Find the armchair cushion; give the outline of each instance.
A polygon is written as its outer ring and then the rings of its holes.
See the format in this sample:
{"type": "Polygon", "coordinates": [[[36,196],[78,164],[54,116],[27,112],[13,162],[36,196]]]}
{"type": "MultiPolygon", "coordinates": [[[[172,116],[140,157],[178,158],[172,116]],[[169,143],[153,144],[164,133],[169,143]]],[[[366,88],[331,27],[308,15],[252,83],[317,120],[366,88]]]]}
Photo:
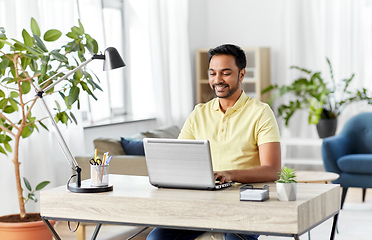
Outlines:
{"type": "Polygon", "coordinates": [[[339,158],[337,162],[337,164],[339,168],[342,172],[348,173],[365,174],[372,174],[372,154],[351,154],[339,158]]]}

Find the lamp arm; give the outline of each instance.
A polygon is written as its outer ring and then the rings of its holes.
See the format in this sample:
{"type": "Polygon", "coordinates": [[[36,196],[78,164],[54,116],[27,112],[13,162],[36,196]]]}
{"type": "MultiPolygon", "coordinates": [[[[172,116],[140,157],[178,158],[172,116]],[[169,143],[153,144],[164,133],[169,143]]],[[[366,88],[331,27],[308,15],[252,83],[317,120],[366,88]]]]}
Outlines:
{"type": "Polygon", "coordinates": [[[59,140],[58,142],[63,151],[64,154],[69,163],[73,169],[75,171],[77,166],[78,168],[78,164],[72,153],[66,143],[53,117],[44,99],[45,98],[40,98],[43,104],[43,105],[47,112],[51,120],[52,124],[56,130],[59,140]]]}
{"type": "MultiPolygon", "coordinates": [[[[105,50],[105,55],[101,54],[95,54],[89,59],[82,63],[74,69],[70,71],[62,77],[49,85],[43,89],[36,89],[37,95],[41,100],[56,131],[58,139],[58,142],[67,160],[72,168],[77,174],[72,176],[67,183],[67,189],[72,192],[92,193],[93,192],[103,192],[112,191],[113,187],[112,186],[98,187],[82,187],[81,178],[81,173],[82,169],[78,165],[76,160],[66,143],[58,127],[56,122],[45,101],[43,97],[44,97],[45,93],[62,81],[68,78],[72,74],[76,72],[95,59],[104,60],[104,71],[126,66],[124,62],[115,48],[110,47],[105,50]],[[75,186],[70,185],[70,180],[75,176],[76,176],[76,182],[75,186]]],[[[56,77],[61,73],[56,73],[48,79],[40,84],[41,85],[47,82],[56,77]]]]}
{"type": "MultiPolygon", "coordinates": [[[[44,89],[43,88],[43,92],[47,92],[48,91],[56,85],[67,78],[72,74],[79,70],[89,63],[94,59],[94,55],[93,57],[80,64],[79,66],[72,70],[56,81],[52,83],[52,84],[48,86],[44,89]]],[[[53,78],[55,75],[53,76],[47,80],[45,81],[47,81],[53,78]]]]}

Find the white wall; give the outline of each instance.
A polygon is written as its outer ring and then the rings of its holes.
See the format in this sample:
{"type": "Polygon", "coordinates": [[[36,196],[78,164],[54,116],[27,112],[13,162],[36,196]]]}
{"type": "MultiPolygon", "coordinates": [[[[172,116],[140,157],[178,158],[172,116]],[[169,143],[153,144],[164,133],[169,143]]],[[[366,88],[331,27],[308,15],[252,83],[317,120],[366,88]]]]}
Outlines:
{"type": "Polygon", "coordinates": [[[272,83],[277,83],[283,76],[285,72],[281,69],[286,68],[284,62],[284,52],[281,33],[282,35],[282,1],[272,0],[257,1],[253,0],[232,0],[228,1],[220,0],[209,0],[205,1],[195,0],[190,0],[189,11],[189,39],[192,58],[193,74],[193,80],[195,84],[195,51],[199,48],[211,48],[226,43],[232,43],[244,47],[269,47],[271,50],[271,78],[272,83]]]}
{"type": "MultiPolygon", "coordinates": [[[[281,27],[282,22],[281,7],[281,1],[273,0],[256,1],[254,0],[232,0],[228,1],[222,0],[189,0],[189,38],[193,85],[195,90],[196,75],[195,58],[196,50],[200,48],[211,48],[226,43],[231,43],[236,44],[242,47],[270,47],[271,51],[271,73],[272,83],[277,83],[283,77],[284,73],[282,69],[286,68],[284,61],[284,51],[281,40],[281,27]]],[[[85,144],[85,149],[86,153],[91,153],[93,149],[93,140],[100,137],[108,137],[117,138],[130,135],[140,131],[148,130],[159,127],[155,120],[151,121],[139,122],[133,122],[117,125],[88,128],[84,130],[85,144]]],[[[196,97],[194,92],[194,102],[196,97]]]]}

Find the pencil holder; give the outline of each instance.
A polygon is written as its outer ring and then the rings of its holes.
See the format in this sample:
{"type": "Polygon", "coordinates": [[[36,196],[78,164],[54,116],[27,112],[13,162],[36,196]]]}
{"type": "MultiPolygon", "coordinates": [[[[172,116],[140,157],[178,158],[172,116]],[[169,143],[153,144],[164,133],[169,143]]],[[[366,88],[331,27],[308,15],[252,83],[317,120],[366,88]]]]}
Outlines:
{"type": "Polygon", "coordinates": [[[91,186],[95,186],[97,187],[104,186],[108,186],[109,180],[109,165],[91,165],[90,171],[91,173],[91,186]]]}

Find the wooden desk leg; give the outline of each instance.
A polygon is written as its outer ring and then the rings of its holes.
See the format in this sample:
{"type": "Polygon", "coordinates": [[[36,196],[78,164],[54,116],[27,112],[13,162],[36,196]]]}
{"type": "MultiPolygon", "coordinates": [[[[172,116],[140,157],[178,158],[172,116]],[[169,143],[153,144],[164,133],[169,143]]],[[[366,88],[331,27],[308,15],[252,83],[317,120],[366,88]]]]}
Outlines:
{"type": "Polygon", "coordinates": [[[335,231],[337,224],[338,216],[338,212],[334,217],[332,228],[330,239],[330,240],[334,240],[335,235],[335,231]]]}
{"type": "Polygon", "coordinates": [[[77,240],[85,240],[86,238],[86,225],[83,223],[81,224],[80,225],[76,232],[77,240]]]}
{"type": "Polygon", "coordinates": [[[44,219],[42,219],[43,221],[47,226],[51,232],[53,236],[56,240],[61,240],[61,239],[58,235],[54,228],[50,223],[48,220],[44,219]]]}

